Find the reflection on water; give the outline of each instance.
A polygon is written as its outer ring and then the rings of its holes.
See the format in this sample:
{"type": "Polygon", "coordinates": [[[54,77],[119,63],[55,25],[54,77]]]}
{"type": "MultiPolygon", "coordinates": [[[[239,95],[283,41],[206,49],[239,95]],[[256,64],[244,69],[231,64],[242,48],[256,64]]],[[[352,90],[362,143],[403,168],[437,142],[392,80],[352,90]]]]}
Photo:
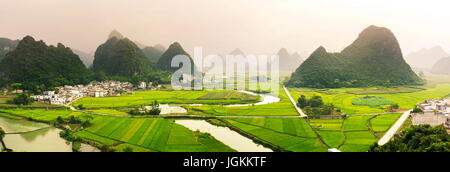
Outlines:
{"type": "Polygon", "coordinates": [[[280,102],[281,100],[280,98],[269,94],[257,94],[252,92],[246,91],[239,91],[241,92],[252,95],[259,96],[261,97],[262,101],[254,104],[242,104],[228,105],[225,107],[240,107],[251,106],[256,105],[256,106],[260,105],[264,105],[269,104],[280,102]]]}
{"type": "Polygon", "coordinates": [[[214,138],[220,141],[226,145],[239,152],[272,152],[272,150],[264,147],[260,145],[256,144],[251,140],[228,128],[215,126],[205,121],[197,120],[175,120],[176,123],[184,126],[193,131],[198,131],[206,133],[210,133],[214,138]]]}
{"type": "Polygon", "coordinates": [[[27,132],[32,131],[43,128],[50,127],[46,124],[40,123],[23,120],[17,120],[5,118],[0,117],[0,127],[2,127],[4,129],[6,133],[10,133],[27,132]]]}
{"type": "Polygon", "coordinates": [[[71,144],[66,142],[65,140],[59,137],[59,132],[62,130],[55,128],[51,127],[48,125],[34,122],[19,120],[9,119],[0,117],[0,125],[7,133],[11,133],[26,132],[21,134],[6,134],[3,140],[4,140],[6,147],[16,152],[71,152],[72,150],[71,144]]]}
{"type": "Polygon", "coordinates": [[[23,134],[8,134],[5,136],[4,141],[7,147],[17,152],[72,152],[71,144],[67,142],[63,139],[59,137],[59,133],[61,130],[54,128],[46,128],[23,134]]]}

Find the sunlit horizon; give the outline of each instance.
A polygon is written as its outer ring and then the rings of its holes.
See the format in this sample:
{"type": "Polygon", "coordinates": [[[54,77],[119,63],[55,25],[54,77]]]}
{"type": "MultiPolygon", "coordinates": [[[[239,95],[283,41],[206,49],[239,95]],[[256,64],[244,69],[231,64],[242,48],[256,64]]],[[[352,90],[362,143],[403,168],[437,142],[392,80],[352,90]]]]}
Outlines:
{"type": "Polygon", "coordinates": [[[371,25],[386,27],[392,30],[399,41],[405,56],[411,52],[424,48],[430,48],[434,46],[441,46],[445,51],[450,51],[450,23],[443,20],[450,17],[448,10],[449,2],[440,0],[425,1],[393,1],[383,0],[371,1],[345,0],[341,1],[271,0],[261,0],[257,1],[247,0],[188,0],[154,0],[150,1],[138,0],[123,1],[111,0],[93,0],[89,1],[69,0],[19,0],[0,2],[0,24],[1,28],[0,37],[15,39],[20,39],[27,35],[33,36],[50,44],[62,43],[72,48],[92,53],[104,42],[111,31],[115,29],[132,40],[150,46],[161,44],[167,47],[173,42],[180,42],[187,51],[192,53],[194,48],[199,46],[204,48],[207,53],[226,54],[237,48],[252,54],[264,54],[275,53],[281,48],[286,48],[291,52],[298,52],[303,56],[307,56],[319,46],[323,46],[329,51],[333,52],[340,51],[354,40],[363,29],[371,25]]]}

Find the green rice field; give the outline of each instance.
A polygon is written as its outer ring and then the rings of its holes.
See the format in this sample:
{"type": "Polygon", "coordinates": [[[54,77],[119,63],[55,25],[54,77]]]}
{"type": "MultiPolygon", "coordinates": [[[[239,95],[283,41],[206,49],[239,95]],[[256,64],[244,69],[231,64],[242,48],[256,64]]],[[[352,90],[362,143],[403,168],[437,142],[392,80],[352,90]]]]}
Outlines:
{"type": "Polygon", "coordinates": [[[235,127],[244,132],[251,135],[261,141],[270,143],[270,144],[288,151],[301,152],[326,152],[327,148],[325,145],[321,144],[311,127],[307,124],[305,120],[301,118],[228,118],[224,120],[233,127],[235,127]]]}
{"type": "Polygon", "coordinates": [[[202,106],[196,107],[191,107],[190,110],[193,111],[200,111],[207,114],[218,116],[297,116],[299,115],[282,89],[279,93],[280,102],[263,105],[254,106],[232,107],[227,107],[215,105],[202,106]]]}
{"type": "Polygon", "coordinates": [[[383,136],[386,131],[390,128],[401,115],[396,113],[394,114],[370,115],[354,115],[350,116],[345,119],[311,119],[310,124],[314,130],[316,130],[321,138],[329,147],[333,148],[337,148],[342,151],[347,152],[364,152],[368,150],[370,146],[374,144],[377,140],[383,136]]]}
{"type": "Polygon", "coordinates": [[[227,146],[211,137],[205,138],[180,125],[174,123],[174,121],[161,118],[133,118],[111,117],[96,117],[92,122],[92,126],[76,134],[79,136],[86,139],[103,143],[106,141],[108,145],[124,148],[126,146],[119,146],[121,144],[126,144],[131,145],[137,150],[136,148],[152,151],[171,152],[226,152],[235,151],[227,146]]]}
{"type": "Polygon", "coordinates": [[[43,122],[47,122],[50,123],[56,120],[57,117],[59,116],[63,118],[67,118],[71,116],[74,116],[82,118],[90,115],[79,112],[76,112],[68,110],[56,110],[36,109],[31,110],[29,109],[0,109],[0,112],[4,113],[18,117],[28,118],[39,121],[43,122]]]}
{"type": "Polygon", "coordinates": [[[137,91],[133,94],[129,95],[123,95],[119,97],[107,97],[95,98],[89,97],[80,99],[71,105],[75,106],[82,105],[87,108],[110,108],[127,107],[131,107],[150,104],[156,100],[161,103],[166,104],[241,104],[254,102],[258,101],[259,97],[245,94],[240,92],[234,91],[137,91]]]}
{"type": "Polygon", "coordinates": [[[352,88],[330,89],[317,89],[295,88],[289,89],[292,96],[297,100],[302,95],[309,97],[316,95],[321,96],[326,103],[333,103],[337,108],[341,109],[344,114],[358,114],[381,113],[385,112],[387,110],[373,105],[379,104],[378,100],[386,101],[384,104],[388,101],[399,105],[401,109],[407,110],[412,109],[414,105],[427,99],[438,98],[442,98],[450,94],[450,84],[438,84],[433,87],[425,89],[415,89],[415,91],[410,88],[405,91],[405,88],[401,88],[395,89],[391,88],[387,88],[383,92],[383,88],[377,88],[377,94],[374,94],[374,88],[352,88]],[[371,102],[367,102],[366,105],[358,105],[353,104],[355,100],[366,97],[366,96],[370,96],[382,98],[371,102]],[[356,92],[359,94],[351,94],[356,92]],[[414,92],[407,92],[412,91],[414,92]]]}

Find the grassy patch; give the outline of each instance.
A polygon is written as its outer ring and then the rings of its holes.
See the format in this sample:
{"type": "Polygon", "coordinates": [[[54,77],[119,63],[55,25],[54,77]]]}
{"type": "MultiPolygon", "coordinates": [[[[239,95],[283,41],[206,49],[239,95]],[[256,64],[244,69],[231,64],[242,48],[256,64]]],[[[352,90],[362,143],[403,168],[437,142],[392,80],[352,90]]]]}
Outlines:
{"type": "Polygon", "coordinates": [[[128,113],[120,111],[113,109],[88,109],[90,110],[85,110],[87,111],[97,113],[103,114],[118,115],[126,116],[129,115],[128,113]]]}
{"type": "Polygon", "coordinates": [[[367,96],[365,97],[361,97],[355,98],[352,100],[352,104],[354,105],[363,106],[368,106],[372,108],[376,108],[383,105],[389,105],[394,103],[381,97],[371,96],[367,96]]]}
{"type": "Polygon", "coordinates": [[[254,101],[256,102],[259,98],[259,96],[252,95],[240,92],[232,91],[216,91],[212,92],[209,92],[206,94],[198,98],[200,100],[230,100],[234,99],[237,100],[250,101],[254,101]]]}

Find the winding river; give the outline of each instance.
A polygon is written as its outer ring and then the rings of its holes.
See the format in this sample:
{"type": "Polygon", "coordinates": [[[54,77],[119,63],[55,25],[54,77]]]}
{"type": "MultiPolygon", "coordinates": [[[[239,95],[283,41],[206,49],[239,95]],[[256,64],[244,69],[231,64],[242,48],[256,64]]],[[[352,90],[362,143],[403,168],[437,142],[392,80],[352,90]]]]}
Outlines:
{"type": "Polygon", "coordinates": [[[209,133],[216,139],[233,149],[239,152],[272,152],[272,150],[264,147],[255,143],[251,140],[228,128],[224,127],[219,127],[211,124],[205,121],[199,120],[175,120],[176,123],[184,126],[189,129],[193,131],[199,131],[205,133],[209,133]]]}
{"type": "MultiPolygon", "coordinates": [[[[70,143],[59,137],[59,133],[61,130],[53,127],[46,124],[29,121],[12,119],[0,117],[0,126],[5,130],[6,134],[3,140],[8,148],[16,152],[72,152],[72,147],[70,143]]],[[[213,137],[237,151],[242,152],[272,152],[272,150],[264,147],[255,143],[251,140],[228,128],[216,126],[201,120],[176,120],[175,122],[188,128],[193,131],[200,131],[206,133],[210,133],[213,137]]],[[[262,96],[262,101],[254,104],[245,104],[227,105],[227,107],[239,107],[246,106],[261,105],[279,102],[280,98],[271,95],[261,94],[256,94],[251,92],[241,91],[248,94],[257,95],[262,96]]],[[[90,146],[82,144],[81,150],[84,152],[96,152],[99,150],[90,146]]]]}

